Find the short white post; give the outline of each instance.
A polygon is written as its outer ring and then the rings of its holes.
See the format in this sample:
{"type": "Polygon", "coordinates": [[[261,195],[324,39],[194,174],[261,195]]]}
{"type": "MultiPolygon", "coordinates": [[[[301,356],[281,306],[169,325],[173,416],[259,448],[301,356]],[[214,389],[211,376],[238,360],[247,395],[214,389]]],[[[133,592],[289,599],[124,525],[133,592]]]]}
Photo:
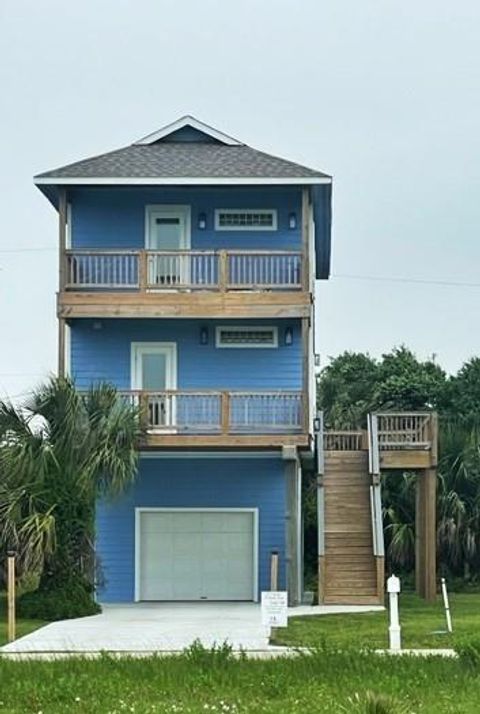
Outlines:
{"type": "Polygon", "coordinates": [[[445,578],[441,578],[441,585],[444,604],[447,628],[448,633],[452,634],[453,630],[451,616],[450,612],[448,595],[447,590],[445,578]]]}
{"type": "Polygon", "coordinates": [[[390,617],[389,634],[389,645],[391,651],[401,651],[401,630],[399,618],[398,596],[400,592],[400,579],[393,574],[387,581],[387,591],[389,595],[389,613],[390,617]]]}

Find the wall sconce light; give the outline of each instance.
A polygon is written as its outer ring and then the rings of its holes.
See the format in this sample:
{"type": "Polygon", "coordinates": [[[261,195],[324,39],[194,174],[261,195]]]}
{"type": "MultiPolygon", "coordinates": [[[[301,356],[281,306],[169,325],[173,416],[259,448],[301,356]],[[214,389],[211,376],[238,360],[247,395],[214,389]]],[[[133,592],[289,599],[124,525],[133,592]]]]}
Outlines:
{"type": "Polygon", "coordinates": [[[202,212],[198,214],[198,229],[203,230],[207,229],[206,228],[207,222],[206,212],[202,212]]]}
{"type": "Polygon", "coordinates": [[[313,428],[315,433],[319,433],[321,429],[321,418],[318,416],[316,416],[313,420],[313,428]]]}
{"type": "Polygon", "coordinates": [[[288,223],[289,229],[293,230],[296,229],[297,225],[297,216],[295,212],[291,212],[289,215],[288,219],[288,223]]]}
{"type": "Polygon", "coordinates": [[[293,341],[293,331],[291,327],[287,327],[285,330],[284,337],[284,343],[287,347],[288,346],[292,345],[293,341]]]}
{"type": "Polygon", "coordinates": [[[200,328],[200,345],[204,345],[208,344],[208,329],[205,325],[200,328]]]}

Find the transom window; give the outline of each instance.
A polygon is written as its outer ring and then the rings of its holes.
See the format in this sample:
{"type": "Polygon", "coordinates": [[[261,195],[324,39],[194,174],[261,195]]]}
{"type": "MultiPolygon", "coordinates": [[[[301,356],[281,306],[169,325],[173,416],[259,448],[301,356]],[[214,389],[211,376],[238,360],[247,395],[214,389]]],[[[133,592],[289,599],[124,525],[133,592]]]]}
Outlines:
{"type": "Polygon", "coordinates": [[[216,328],[216,346],[219,348],[274,348],[278,346],[278,331],[276,327],[269,327],[257,326],[253,327],[237,326],[222,326],[216,328]]]}
{"type": "Polygon", "coordinates": [[[240,230],[244,231],[253,230],[277,230],[277,211],[273,209],[215,209],[215,230],[240,230]]]}

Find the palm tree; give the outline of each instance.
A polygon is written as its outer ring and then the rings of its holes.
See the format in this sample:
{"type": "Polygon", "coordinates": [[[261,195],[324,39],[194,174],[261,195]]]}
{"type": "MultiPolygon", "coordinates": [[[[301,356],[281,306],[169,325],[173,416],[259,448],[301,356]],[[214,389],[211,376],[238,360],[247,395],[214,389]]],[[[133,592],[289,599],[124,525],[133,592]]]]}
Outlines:
{"type": "Polygon", "coordinates": [[[139,434],[139,422],[136,409],[119,397],[113,386],[101,384],[84,393],[78,392],[70,378],[52,378],[49,382],[35,391],[30,399],[19,409],[9,403],[0,401],[0,545],[3,554],[8,547],[16,550],[20,573],[27,574],[35,573],[40,576],[39,591],[49,592],[79,589],[91,592],[93,584],[93,553],[95,506],[97,499],[120,494],[133,482],[137,471],[137,451],[135,447],[139,434]]]}

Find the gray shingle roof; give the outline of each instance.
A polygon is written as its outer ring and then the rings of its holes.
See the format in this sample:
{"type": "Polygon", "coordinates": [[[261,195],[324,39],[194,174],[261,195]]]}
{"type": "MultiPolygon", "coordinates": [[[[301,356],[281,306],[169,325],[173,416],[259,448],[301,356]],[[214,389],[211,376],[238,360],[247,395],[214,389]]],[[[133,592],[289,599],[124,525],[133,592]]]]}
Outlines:
{"type": "Polygon", "coordinates": [[[54,185],[56,179],[78,178],[83,179],[99,178],[104,179],[153,178],[157,179],[192,178],[200,178],[227,179],[231,178],[256,179],[268,178],[281,179],[295,179],[308,178],[329,179],[328,174],[256,150],[246,145],[234,146],[209,143],[157,143],[148,145],[135,144],[115,151],[90,158],[37,175],[34,179],[41,179],[43,184],[49,178],[54,185]]]}

